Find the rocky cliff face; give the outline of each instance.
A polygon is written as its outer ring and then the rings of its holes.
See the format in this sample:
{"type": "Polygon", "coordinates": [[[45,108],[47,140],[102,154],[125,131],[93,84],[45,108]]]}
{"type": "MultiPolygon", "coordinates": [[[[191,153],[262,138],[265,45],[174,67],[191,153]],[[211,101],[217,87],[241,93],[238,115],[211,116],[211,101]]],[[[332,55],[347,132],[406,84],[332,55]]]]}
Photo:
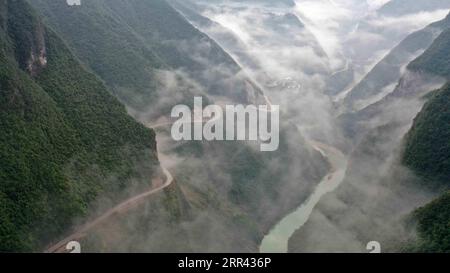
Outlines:
{"type": "Polygon", "coordinates": [[[28,60],[25,61],[24,65],[26,70],[33,76],[37,76],[40,71],[46,67],[47,63],[46,49],[45,38],[45,32],[43,24],[39,23],[36,28],[36,30],[32,33],[35,33],[31,39],[31,41],[27,41],[31,46],[29,49],[29,55],[28,60]]]}
{"type": "MultiPolygon", "coordinates": [[[[11,5],[4,4],[8,6],[5,7],[9,15],[5,21],[10,35],[14,44],[16,58],[17,58],[20,68],[27,71],[30,75],[35,76],[47,65],[45,33],[45,27],[39,19],[33,18],[22,18],[25,20],[21,21],[23,14],[16,14],[13,6],[18,4],[9,4],[11,5]]],[[[27,12],[32,13],[29,7],[24,10],[25,15],[27,12]]]]}

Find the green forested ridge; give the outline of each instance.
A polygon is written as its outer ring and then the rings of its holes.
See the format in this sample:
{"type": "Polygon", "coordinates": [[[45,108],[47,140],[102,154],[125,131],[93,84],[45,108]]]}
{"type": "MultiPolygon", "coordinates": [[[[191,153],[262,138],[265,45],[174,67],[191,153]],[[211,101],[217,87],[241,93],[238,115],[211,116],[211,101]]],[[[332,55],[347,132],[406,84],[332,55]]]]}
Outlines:
{"type": "MultiPolygon", "coordinates": [[[[442,88],[431,93],[427,97],[428,101],[415,119],[412,127],[406,138],[403,159],[404,164],[415,171],[426,180],[427,187],[450,187],[450,142],[448,141],[450,138],[450,109],[450,82],[442,88]]],[[[408,68],[417,71],[425,72],[434,75],[443,76],[450,80],[450,29],[445,29],[426,51],[409,65],[408,68]]]]}
{"type": "Polygon", "coordinates": [[[146,43],[128,26],[122,23],[120,19],[113,16],[102,1],[87,1],[78,7],[70,7],[63,1],[34,0],[30,2],[40,12],[52,26],[65,40],[80,60],[84,63],[103,80],[120,99],[131,105],[144,107],[154,98],[155,86],[153,80],[155,76],[151,68],[163,68],[167,66],[153,52],[151,44],[146,43]]]}
{"type": "MultiPolygon", "coordinates": [[[[423,180],[423,186],[435,190],[446,190],[450,188],[450,87],[450,82],[427,96],[427,101],[422,110],[415,119],[412,127],[405,139],[403,163],[415,172],[423,180]]],[[[449,204],[449,194],[447,193],[440,198],[428,205],[416,211],[413,216],[418,221],[418,231],[419,239],[410,250],[421,252],[449,252],[450,209],[449,204]]],[[[450,32],[447,28],[423,54],[410,64],[408,68],[414,70],[444,77],[450,80],[450,32]]]]}
{"type": "Polygon", "coordinates": [[[0,0],[0,212],[0,251],[36,251],[65,232],[74,216],[84,216],[93,200],[100,194],[115,196],[133,181],[148,184],[158,164],[154,132],[143,127],[128,116],[124,107],[110,95],[104,86],[93,74],[86,72],[58,37],[40,21],[25,0],[0,0]]]}
{"type": "Polygon", "coordinates": [[[415,120],[412,128],[406,138],[405,150],[403,160],[405,165],[416,171],[422,177],[426,180],[428,186],[437,187],[450,187],[450,98],[450,85],[448,84],[441,89],[433,93],[415,120]]]}
{"type": "Polygon", "coordinates": [[[128,106],[139,111],[144,110],[161,95],[174,95],[168,94],[160,94],[168,91],[158,89],[158,70],[180,70],[199,82],[208,93],[225,95],[246,102],[246,78],[240,74],[241,69],[230,56],[219,47],[215,42],[195,28],[164,0],[132,0],[128,1],[112,0],[91,0],[78,7],[70,7],[64,1],[44,0],[34,0],[30,3],[42,14],[51,25],[66,41],[75,54],[111,88],[116,96],[128,106]]]}
{"type": "Polygon", "coordinates": [[[422,55],[408,65],[408,69],[416,71],[424,72],[439,76],[445,77],[446,79],[450,79],[450,58],[447,57],[450,55],[450,29],[446,29],[433,43],[422,55]]]}
{"type": "MultiPolygon", "coordinates": [[[[431,94],[429,100],[425,105],[415,120],[412,128],[406,137],[403,159],[403,163],[414,171],[422,178],[424,187],[440,190],[450,188],[450,88],[450,84],[447,85],[431,94]]],[[[450,218],[449,193],[430,204],[416,211],[413,215],[418,223],[418,230],[419,240],[407,251],[428,252],[450,252],[449,234],[450,228],[450,218]]]]}
{"type": "Polygon", "coordinates": [[[413,214],[418,221],[418,225],[419,239],[417,245],[411,250],[422,252],[427,252],[434,253],[439,252],[450,253],[450,191],[443,195],[443,196],[422,208],[419,209],[413,214]]]}
{"type": "MultiPolygon", "coordinates": [[[[126,241],[117,242],[122,248],[133,242],[129,251],[177,251],[189,246],[189,239],[185,236],[175,243],[170,233],[185,230],[198,235],[191,239],[196,251],[225,251],[248,249],[244,242],[250,241],[252,251],[256,250],[262,227],[267,228],[277,215],[287,211],[303,199],[326,172],[328,167],[322,156],[315,151],[308,151],[305,144],[294,137],[296,149],[287,151],[288,147],[281,142],[280,151],[276,154],[267,154],[264,159],[244,144],[236,143],[208,144],[208,152],[199,152],[200,143],[190,141],[187,147],[178,147],[182,156],[186,155],[186,167],[178,165],[173,172],[189,202],[193,206],[194,221],[188,220],[182,222],[170,219],[168,229],[159,223],[159,218],[174,217],[154,207],[148,209],[155,213],[141,212],[136,226],[126,221],[126,241]],[[293,177],[291,182],[279,177],[289,171],[286,167],[271,163],[286,160],[303,152],[311,154],[298,166],[298,176],[305,185],[290,191],[291,198],[285,198],[279,190],[299,182],[293,177]],[[205,179],[202,175],[205,171],[211,176],[206,179],[204,188],[198,184],[205,179]],[[264,193],[270,191],[271,202],[264,202],[264,193]],[[202,219],[206,213],[210,217],[204,218],[207,223],[198,222],[196,218],[202,219]],[[206,248],[205,243],[211,243],[218,248],[206,248]],[[212,227],[220,225],[219,232],[212,232],[212,227]],[[141,235],[149,236],[151,241],[141,240],[141,235]],[[224,241],[230,242],[230,249],[222,245],[224,241]],[[137,234],[141,229],[146,234],[137,234]],[[199,160],[191,160],[194,155],[199,160]],[[221,163],[217,167],[213,162],[221,163]],[[146,222],[141,222],[141,218],[145,218],[146,222]],[[231,183],[229,190],[227,182],[231,183]]],[[[241,69],[217,44],[192,26],[163,0],[98,0],[84,1],[80,7],[68,7],[64,1],[44,0],[29,1],[43,18],[67,44],[71,51],[93,72],[103,80],[114,94],[129,106],[138,110],[158,107],[157,114],[162,114],[157,98],[157,70],[182,71],[205,87],[208,94],[239,92],[245,89],[249,82],[245,75],[241,77],[241,69]]],[[[116,248],[100,244],[92,246],[94,251],[100,249],[115,250],[116,248]]],[[[184,90],[172,91],[176,97],[190,88],[189,84],[181,84],[184,90]]],[[[193,102],[191,94],[185,98],[189,106],[193,102]]],[[[54,91],[53,85],[46,82],[45,86],[54,91]]],[[[44,77],[48,73],[45,69],[38,78],[44,77]]],[[[48,91],[57,97],[60,92],[48,91]]],[[[238,95],[235,100],[245,103],[238,95]]],[[[134,212],[124,218],[132,217],[134,212]]],[[[176,206],[170,203],[169,208],[176,206]]],[[[164,88],[158,91],[166,92],[164,88]]]]}

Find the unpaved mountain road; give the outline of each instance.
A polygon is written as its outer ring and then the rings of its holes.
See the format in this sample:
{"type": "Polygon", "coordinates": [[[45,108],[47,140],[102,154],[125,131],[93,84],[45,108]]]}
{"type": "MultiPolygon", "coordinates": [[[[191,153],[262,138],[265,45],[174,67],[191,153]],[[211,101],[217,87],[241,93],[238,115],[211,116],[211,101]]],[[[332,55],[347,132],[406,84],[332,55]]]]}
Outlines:
{"type": "Polygon", "coordinates": [[[166,178],[164,182],[160,179],[154,179],[152,185],[154,185],[150,190],[130,198],[121,203],[107,211],[103,214],[94,220],[87,223],[79,229],[74,232],[74,233],[55,244],[46,249],[45,253],[60,253],[67,252],[66,245],[71,241],[75,241],[80,239],[86,236],[89,232],[103,223],[111,217],[115,215],[122,214],[127,212],[131,209],[137,206],[144,201],[149,197],[161,191],[171,185],[173,181],[173,178],[171,174],[168,170],[161,166],[166,178]]]}
{"type": "MultiPolygon", "coordinates": [[[[173,176],[167,169],[163,167],[163,163],[161,162],[161,167],[166,177],[165,183],[161,183],[160,179],[155,179],[151,182],[153,186],[150,190],[130,198],[117,205],[100,216],[84,225],[73,233],[57,243],[52,245],[45,250],[46,253],[62,253],[67,252],[66,245],[70,242],[79,240],[87,236],[88,232],[99,226],[113,216],[119,214],[125,213],[138,205],[149,197],[161,191],[170,186],[173,181],[173,176]]],[[[171,126],[174,122],[163,122],[165,123],[153,124],[146,124],[147,127],[156,129],[162,127],[171,126]]],[[[199,121],[193,121],[193,123],[204,123],[208,121],[207,119],[199,121]]],[[[158,153],[158,157],[161,161],[162,155],[158,153]]],[[[220,118],[219,116],[214,118],[220,118]]]]}

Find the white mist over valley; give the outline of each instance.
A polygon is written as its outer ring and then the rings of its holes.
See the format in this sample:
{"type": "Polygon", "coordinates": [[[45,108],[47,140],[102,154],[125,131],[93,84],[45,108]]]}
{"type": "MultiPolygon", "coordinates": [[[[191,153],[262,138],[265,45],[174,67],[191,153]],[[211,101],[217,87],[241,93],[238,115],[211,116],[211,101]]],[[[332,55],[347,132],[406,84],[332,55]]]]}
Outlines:
{"type": "Polygon", "coordinates": [[[0,146],[5,147],[0,152],[0,252],[69,252],[68,244],[79,243],[83,252],[254,253],[369,252],[372,246],[381,246],[381,252],[448,252],[450,149],[448,142],[450,60],[450,0],[84,0],[78,5],[52,0],[0,0],[0,109],[0,146]],[[236,108],[248,110],[235,123],[236,108]],[[265,116],[265,128],[257,119],[265,116]]]}

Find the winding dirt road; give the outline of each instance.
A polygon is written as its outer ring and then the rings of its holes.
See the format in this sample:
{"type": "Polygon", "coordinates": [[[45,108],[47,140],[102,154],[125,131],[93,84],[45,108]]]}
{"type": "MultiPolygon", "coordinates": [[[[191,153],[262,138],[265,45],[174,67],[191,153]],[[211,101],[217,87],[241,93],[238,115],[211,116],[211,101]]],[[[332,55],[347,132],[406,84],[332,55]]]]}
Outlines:
{"type": "Polygon", "coordinates": [[[57,243],[49,247],[45,252],[48,253],[59,253],[66,252],[66,245],[71,241],[75,241],[80,239],[86,236],[91,230],[100,225],[114,215],[122,214],[125,213],[147,199],[150,196],[161,191],[171,185],[173,181],[173,178],[170,172],[162,166],[161,167],[166,177],[165,181],[163,182],[159,179],[154,179],[153,182],[154,187],[148,191],[145,192],[130,198],[121,203],[107,211],[103,214],[94,220],[86,224],[69,236],[65,238],[57,243]]]}
{"type": "MultiPolygon", "coordinates": [[[[130,198],[117,205],[92,221],[87,223],[72,234],[57,243],[52,245],[45,250],[45,253],[62,253],[67,252],[66,245],[70,242],[79,240],[85,237],[92,230],[108,220],[112,216],[125,213],[138,205],[149,197],[161,191],[170,186],[173,181],[173,176],[167,169],[163,167],[161,163],[161,167],[166,177],[164,183],[158,179],[154,179],[152,182],[153,187],[150,190],[130,198]]],[[[147,127],[154,129],[173,125],[174,122],[163,122],[165,123],[153,124],[146,124],[147,127]]],[[[205,123],[210,120],[205,119],[200,121],[193,121],[193,123],[205,123]]],[[[162,156],[158,153],[158,157],[161,161],[162,156]]],[[[214,119],[221,118],[219,117],[214,117],[214,119]]]]}

